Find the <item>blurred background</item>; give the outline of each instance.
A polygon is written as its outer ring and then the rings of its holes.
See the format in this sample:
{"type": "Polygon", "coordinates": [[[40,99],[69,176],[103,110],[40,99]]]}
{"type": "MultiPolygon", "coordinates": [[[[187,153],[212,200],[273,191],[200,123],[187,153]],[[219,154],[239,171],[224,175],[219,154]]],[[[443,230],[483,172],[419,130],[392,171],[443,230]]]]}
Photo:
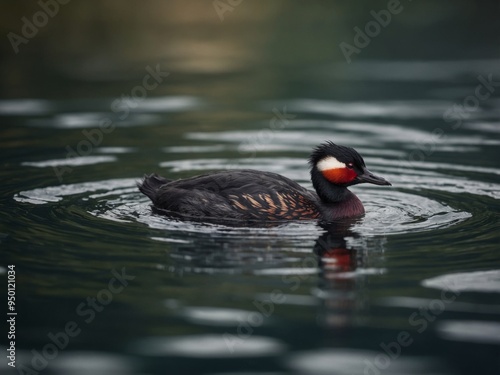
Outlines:
{"type": "MultiPolygon", "coordinates": [[[[172,75],[156,94],[198,94],[226,101],[243,98],[266,98],[292,94],[319,75],[323,86],[329,86],[329,98],[349,95],[363,96],[369,85],[356,86],[347,92],[333,88],[338,81],[344,81],[349,68],[339,46],[343,41],[354,46],[355,26],[362,28],[374,18],[369,11],[387,10],[388,1],[313,1],[306,4],[299,1],[235,1],[231,4],[225,1],[163,1],[159,0],[133,1],[72,1],[60,7],[27,43],[19,44],[19,53],[15,53],[6,36],[1,45],[1,95],[6,98],[40,97],[49,98],[93,97],[118,94],[143,77],[144,66],[159,63],[172,75]]],[[[370,59],[416,60],[486,59],[499,57],[499,1],[402,1],[399,7],[402,11],[393,15],[389,24],[358,54],[351,55],[354,63],[370,59]]],[[[0,20],[2,36],[12,32],[22,36],[22,16],[32,21],[34,15],[42,9],[37,1],[4,0],[0,20]]],[[[419,71],[407,71],[408,79],[419,71]]]]}
{"type": "MultiPolygon", "coordinates": [[[[9,265],[16,265],[17,364],[48,374],[403,374],[500,374],[500,262],[498,220],[500,213],[500,89],[500,1],[368,0],[364,1],[232,0],[2,0],[0,7],[0,180],[0,277],[6,279],[9,265]],[[220,169],[249,168],[280,173],[311,189],[307,161],[311,148],[327,139],[354,147],[363,155],[369,169],[391,181],[393,187],[357,186],[352,188],[365,204],[365,217],[324,227],[314,223],[290,223],[272,228],[238,228],[174,221],[152,214],[149,201],[135,187],[145,173],[157,172],[176,179],[220,169]],[[50,333],[62,332],[71,320],[82,330],[46,362],[32,362],[51,342],[50,333]],[[123,270],[134,278],[108,302],[110,280],[123,270]],[[97,307],[89,306],[89,298],[97,298],[97,307]]],[[[0,373],[17,373],[1,359],[0,373]]],[[[2,331],[0,345],[3,352],[10,344],[2,331]]]]}

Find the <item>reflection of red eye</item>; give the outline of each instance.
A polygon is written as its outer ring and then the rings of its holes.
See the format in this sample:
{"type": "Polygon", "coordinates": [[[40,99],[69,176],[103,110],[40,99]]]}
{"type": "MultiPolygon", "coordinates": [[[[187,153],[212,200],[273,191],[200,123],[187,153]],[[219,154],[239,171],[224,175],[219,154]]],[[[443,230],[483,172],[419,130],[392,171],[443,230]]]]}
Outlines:
{"type": "Polygon", "coordinates": [[[353,169],[354,165],[353,167],[353,163],[348,163],[347,166],[347,168],[352,169],[353,169]]]}

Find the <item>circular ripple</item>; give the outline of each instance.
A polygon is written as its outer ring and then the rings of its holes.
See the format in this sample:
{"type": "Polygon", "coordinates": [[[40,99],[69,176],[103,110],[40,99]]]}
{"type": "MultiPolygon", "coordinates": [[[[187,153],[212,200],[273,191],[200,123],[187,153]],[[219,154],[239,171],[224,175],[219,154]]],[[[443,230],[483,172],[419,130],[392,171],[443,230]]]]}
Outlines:
{"type": "Polygon", "coordinates": [[[413,194],[397,191],[386,192],[378,190],[370,190],[369,194],[360,194],[360,199],[364,202],[366,213],[361,223],[356,226],[355,230],[367,235],[367,234],[386,235],[434,230],[451,226],[471,217],[470,213],[455,209],[445,204],[432,199],[413,194]]]}
{"type": "MultiPolygon", "coordinates": [[[[199,225],[188,224],[172,220],[151,213],[149,201],[139,193],[136,187],[136,179],[115,179],[42,188],[17,193],[14,199],[20,202],[35,204],[48,204],[62,201],[66,199],[80,199],[87,208],[87,212],[97,217],[118,222],[141,222],[153,228],[173,230],[213,232],[219,230],[227,230],[226,226],[213,224],[199,225]]],[[[365,203],[366,214],[353,228],[355,232],[359,232],[365,235],[386,235],[426,231],[449,227],[470,217],[470,213],[455,209],[444,203],[422,196],[394,190],[390,191],[378,189],[364,189],[359,195],[361,200],[365,203]]],[[[280,226],[279,231],[281,235],[289,233],[294,236],[305,235],[312,232],[319,233],[318,228],[314,222],[300,222],[295,221],[280,226]]],[[[240,228],[237,232],[243,235],[256,229],[246,228],[240,228]]]]}

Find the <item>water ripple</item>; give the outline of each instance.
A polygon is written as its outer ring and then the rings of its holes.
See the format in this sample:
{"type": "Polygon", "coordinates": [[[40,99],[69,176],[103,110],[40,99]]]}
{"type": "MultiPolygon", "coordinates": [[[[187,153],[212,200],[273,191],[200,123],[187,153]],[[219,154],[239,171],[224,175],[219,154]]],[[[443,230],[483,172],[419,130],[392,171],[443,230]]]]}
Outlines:
{"type": "Polygon", "coordinates": [[[490,270],[486,271],[481,271],[458,273],[442,275],[421,281],[423,286],[431,288],[443,289],[458,292],[468,291],[500,293],[500,270],[490,270]]]}
{"type": "MultiPolygon", "coordinates": [[[[365,187],[357,193],[365,204],[366,214],[362,220],[355,226],[355,230],[366,235],[385,235],[432,230],[449,227],[471,217],[469,213],[453,208],[446,204],[427,197],[400,191],[392,191],[388,193],[379,189],[365,187]]],[[[167,220],[163,217],[152,215],[144,197],[138,194],[135,179],[116,179],[48,187],[19,192],[13,198],[19,202],[37,204],[44,204],[52,202],[60,202],[64,197],[80,195],[82,200],[91,199],[105,202],[104,206],[87,208],[89,212],[96,216],[115,221],[137,221],[145,223],[153,228],[175,230],[180,226],[180,231],[185,231],[186,227],[174,220],[167,220]]],[[[199,163],[188,160],[186,166],[182,167],[183,163],[177,163],[176,169],[188,168],[192,164],[206,168],[207,164],[199,163]]],[[[304,232],[311,225],[300,221],[293,225],[303,226],[304,232]]],[[[218,160],[210,160],[208,166],[219,165],[213,163],[218,160]]],[[[210,231],[218,226],[205,226],[210,231]]],[[[296,230],[292,229],[288,232],[298,235],[296,230]]],[[[292,173],[288,176],[292,178],[299,177],[292,173]]],[[[281,226],[281,233],[286,233],[281,226]]],[[[270,169],[268,164],[265,169],[270,169]]]]}
{"type": "Polygon", "coordinates": [[[174,356],[198,358],[254,357],[273,356],[283,353],[285,349],[284,343],[270,337],[252,336],[241,340],[238,337],[236,343],[233,338],[222,335],[207,335],[194,335],[175,337],[154,337],[143,339],[131,346],[132,352],[150,356],[174,356]]]}

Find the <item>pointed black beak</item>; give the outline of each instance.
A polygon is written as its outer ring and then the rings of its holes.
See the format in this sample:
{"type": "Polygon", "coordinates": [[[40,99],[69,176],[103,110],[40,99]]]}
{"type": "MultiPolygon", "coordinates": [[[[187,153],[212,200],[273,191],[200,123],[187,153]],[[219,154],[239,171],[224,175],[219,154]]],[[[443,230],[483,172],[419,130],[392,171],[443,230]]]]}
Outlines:
{"type": "Polygon", "coordinates": [[[362,174],[357,176],[355,180],[358,183],[369,183],[377,185],[385,185],[392,186],[390,182],[389,182],[383,178],[375,175],[365,168],[364,168],[362,174]]]}

